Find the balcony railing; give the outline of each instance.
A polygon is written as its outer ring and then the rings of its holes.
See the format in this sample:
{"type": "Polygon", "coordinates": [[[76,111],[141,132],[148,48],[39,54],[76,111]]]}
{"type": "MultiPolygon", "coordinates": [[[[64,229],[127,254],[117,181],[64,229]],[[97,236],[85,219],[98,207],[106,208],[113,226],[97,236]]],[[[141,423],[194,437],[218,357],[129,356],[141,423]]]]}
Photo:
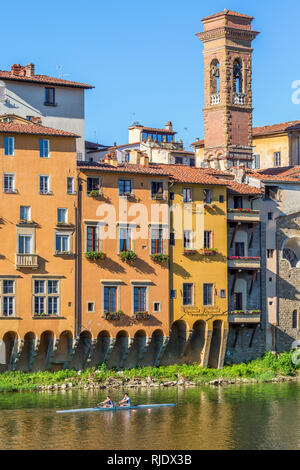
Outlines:
{"type": "Polygon", "coordinates": [[[256,324],[261,322],[261,313],[258,309],[257,311],[235,311],[229,312],[229,323],[234,324],[256,324]]]}
{"type": "Polygon", "coordinates": [[[247,96],[243,93],[234,93],[233,98],[233,103],[239,105],[244,105],[245,103],[245,98],[247,96]]]}
{"type": "Polygon", "coordinates": [[[16,269],[25,268],[30,268],[34,269],[38,268],[38,255],[36,254],[16,254],[15,261],[15,265],[16,269]]]}
{"type": "Polygon", "coordinates": [[[220,102],[220,93],[216,93],[216,94],[211,95],[211,105],[218,105],[220,102]]]}
{"type": "Polygon", "coordinates": [[[260,257],[247,257],[233,256],[229,256],[228,259],[228,267],[230,268],[243,269],[260,269],[261,261],[260,257]]]}
{"type": "Polygon", "coordinates": [[[244,209],[228,209],[228,213],[227,218],[230,221],[236,221],[255,222],[259,222],[260,220],[260,211],[258,210],[244,209]]]}

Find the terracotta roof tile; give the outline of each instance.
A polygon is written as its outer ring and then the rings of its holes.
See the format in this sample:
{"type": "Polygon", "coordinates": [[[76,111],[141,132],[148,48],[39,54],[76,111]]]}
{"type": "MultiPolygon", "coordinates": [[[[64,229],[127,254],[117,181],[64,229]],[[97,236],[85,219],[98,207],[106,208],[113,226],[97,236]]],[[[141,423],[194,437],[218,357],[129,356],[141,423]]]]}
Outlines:
{"type": "Polygon", "coordinates": [[[300,183],[300,179],[296,175],[300,173],[300,169],[299,167],[298,172],[299,173],[295,172],[294,176],[290,175],[287,171],[285,174],[279,174],[273,171],[277,169],[273,168],[271,169],[265,170],[262,172],[255,171],[251,170],[245,170],[248,175],[258,179],[264,182],[276,182],[281,183],[279,182],[294,183],[300,183]]]}
{"type": "Polygon", "coordinates": [[[216,18],[217,17],[226,15],[231,16],[235,16],[243,18],[251,19],[255,19],[251,16],[236,12],[226,9],[220,12],[209,16],[201,20],[204,21],[210,19],[216,18]]]}
{"type": "Polygon", "coordinates": [[[10,80],[27,82],[36,83],[40,83],[52,85],[65,86],[70,87],[90,89],[95,87],[90,85],[78,82],[70,81],[58,78],[45,75],[37,75],[35,74],[31,76],[16,75],[9,71],[0,70],[0,79],[6,80],[10,80]]]}
{"type": "Polygon", "coordinates": [[[184,165],[172,165],[166,164],[168,165],[159,165],[159,168],[163,168],[166,173],[169,174],[172,180],[178,182],[194,184],[193,183],[212,185],[216,185],[227,186],[227,181],[217,179],[210,175],[205,171],[201,168],[191,167],[184,165]]]}
{"type": "Polygon", "coordinates": [[[167,177],[168,173],[158,167],[151,166],[147,167],[140,165],[136,165],[125,163],[118,164],[117,166],[110,165],[106,163],[90,162],[87,161],[77,162],[78,169],[87,170],[95,170],[111,172],[120,173],[128,173],[163,176],[167,177]]]}
{"type": "Polygon", "coordinates": [[[150,132],[155,132],[169,134],[173,134],[173,135],[177,134],[177,132],[168,130],[166,129],[156,128],[146,127],[141,125],[137,125],[135,126],[130,126],[129,129],[131,129],[137,127],[142,129],[143,130],[150,132]]]}
{"type": "Polygon", "coordinates": [[[39,124],[35,124],[28,121],[28,123],[4,122],[0,121],[0,133],[7,133],[28,134],[53,136],[76,137],[80,137],[73,133],[62,130],[46,127],[39,124]]]}

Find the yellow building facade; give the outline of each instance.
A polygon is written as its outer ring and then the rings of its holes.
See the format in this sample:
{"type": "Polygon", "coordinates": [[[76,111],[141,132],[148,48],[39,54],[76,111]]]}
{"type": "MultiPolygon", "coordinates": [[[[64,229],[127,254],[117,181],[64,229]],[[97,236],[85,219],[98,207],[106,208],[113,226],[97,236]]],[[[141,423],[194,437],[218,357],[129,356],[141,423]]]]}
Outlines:
{"type": "Polygon", "coordinates": [[[182,166],[178,168],[170,166],[170,171],[174,180],[170,185],[171,231],[170,244],[170,314],[172,321],[172,328],[169,345],[165,357],[165,362],[169,362],[171,357],[178,363],[199,363],[204,366],[219,367],[223,365],[228,333],[227,252],[227,214],[226,183],[218,181],[214,178],[204,174],[201,170],[182,166]]]}

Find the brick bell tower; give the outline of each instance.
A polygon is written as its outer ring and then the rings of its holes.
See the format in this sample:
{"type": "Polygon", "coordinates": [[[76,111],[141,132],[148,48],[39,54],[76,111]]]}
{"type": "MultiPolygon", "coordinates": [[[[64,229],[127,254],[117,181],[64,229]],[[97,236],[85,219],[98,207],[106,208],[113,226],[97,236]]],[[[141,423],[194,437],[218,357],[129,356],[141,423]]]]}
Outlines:
{"type": "Polygon", "coordinates": [[[204,25],[204,32],[196,34],[204,45],[204,94],[205,98],[204,117],[204,131],[205,137],[204,160],[205,166],[211,167],[223,170],[232,166],[243,165],[250,166],[252,159],[252,89],[251,85],[252,77],[252,42],[259,33],[251,30],[252,17],[227,10],[205,18],[201,21],[204,25]]]}

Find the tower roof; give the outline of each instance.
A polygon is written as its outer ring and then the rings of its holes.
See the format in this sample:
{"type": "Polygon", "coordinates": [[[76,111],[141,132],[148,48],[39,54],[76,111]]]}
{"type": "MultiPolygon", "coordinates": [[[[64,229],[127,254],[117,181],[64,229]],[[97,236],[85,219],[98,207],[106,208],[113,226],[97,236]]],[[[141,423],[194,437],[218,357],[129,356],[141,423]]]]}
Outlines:
{"type": "Polygon", "coordinates": [[[223,16],[235,16],[240,18],[244,18],[252,21],[254,18],[254,17],[240,13],[236,12],[226,9],[222,10],[224,11],[208,16],[201,20],[203,21],[207,21],[206,20],[212,19],[223,16]]]}

